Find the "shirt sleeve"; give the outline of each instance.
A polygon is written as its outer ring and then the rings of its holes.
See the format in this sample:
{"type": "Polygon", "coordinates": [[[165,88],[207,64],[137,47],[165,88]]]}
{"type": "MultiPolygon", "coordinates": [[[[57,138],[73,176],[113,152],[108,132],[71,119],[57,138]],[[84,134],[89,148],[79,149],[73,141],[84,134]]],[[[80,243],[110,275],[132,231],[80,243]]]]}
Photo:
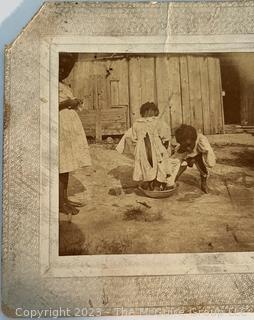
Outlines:
{"type": "Polygon", "coordinates": [[[198,140],[197,146],[197,150],[203,154],[203,160],[205,163],[207,167],[212,168],[216,163],[216,157],[214,152],[208,140],[204,135],[200,134],[198,140]]]}

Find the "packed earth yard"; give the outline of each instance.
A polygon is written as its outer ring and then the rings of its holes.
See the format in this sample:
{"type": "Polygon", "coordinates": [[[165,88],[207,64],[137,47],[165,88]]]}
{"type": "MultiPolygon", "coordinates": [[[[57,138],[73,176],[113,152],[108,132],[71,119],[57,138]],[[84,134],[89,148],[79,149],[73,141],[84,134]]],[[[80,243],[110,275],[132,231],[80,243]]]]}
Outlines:
{"type": "Polygon", "coordinates": [[[60,213],[60,255],[97,254],[130,254],[216,252],[254,251],[254,136],[249,133],[239,134],[208,136],[217,156],[217,165],[212,169],[209,181],[210,194],[204,194],[200,189],[200,177],[196,168],[190,168],[179,178],[177,191],[170,197],[165,199],[154,199],[144,196],[137,188],[137,184],[132,181],[133,159],[121,154],[114,150],[115,144],[90,144],[90,151],[93,162],[93,168],[85,168],[73,173],[70,178],[69,191],[69,198],[85,201],[86,205],[81,209],[79,214],[73,217],[70,223],[66,215],[60,213]]]}

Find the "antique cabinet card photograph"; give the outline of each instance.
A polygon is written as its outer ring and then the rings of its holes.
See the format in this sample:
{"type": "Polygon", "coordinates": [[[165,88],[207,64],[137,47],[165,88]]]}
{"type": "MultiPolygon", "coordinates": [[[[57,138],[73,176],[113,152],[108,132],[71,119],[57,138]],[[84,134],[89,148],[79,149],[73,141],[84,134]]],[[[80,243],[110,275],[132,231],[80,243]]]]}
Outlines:
{"type": "Polygon", "coordinates": [[[70,317],[205,313],[224,313],[253,312],[254,298],[254,90],[254,3],[250,1],[99,2],[62,2],[46,1],[15,41],[6,47],[5,58],[4,201],[3,236],[3,309],[6,315],[13,317],[70,317]]]}

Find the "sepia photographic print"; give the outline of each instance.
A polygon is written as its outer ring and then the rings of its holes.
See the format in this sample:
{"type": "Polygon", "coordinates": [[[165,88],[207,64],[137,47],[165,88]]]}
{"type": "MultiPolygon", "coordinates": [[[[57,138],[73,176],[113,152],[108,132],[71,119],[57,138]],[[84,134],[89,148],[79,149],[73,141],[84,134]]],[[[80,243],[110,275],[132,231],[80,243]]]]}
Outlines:
{"type": "Polygon", "coordinates": [[[254,264],[253,208],[254,182],[254,72],[254,3],[249,1],[174,1],[129,3],[125,2],[47,1],[5,52],[5,112],[4,135],[3,252],[2,262],[3,278],[3,310],[10,318],[39,314],[48,317],[61,308],[61,316],[131,315],[240,312],[253,312],[254,264]]]}
{"type": "Polygon", "coordinates": [[[190,253],[254,251],[253,229],[254,171],[254,110],[253,77],[254,53],[195,53],[181,54],[69,53],[59,53],[59,251],[60,255],[146,254],[173,253],[190,253]]]}

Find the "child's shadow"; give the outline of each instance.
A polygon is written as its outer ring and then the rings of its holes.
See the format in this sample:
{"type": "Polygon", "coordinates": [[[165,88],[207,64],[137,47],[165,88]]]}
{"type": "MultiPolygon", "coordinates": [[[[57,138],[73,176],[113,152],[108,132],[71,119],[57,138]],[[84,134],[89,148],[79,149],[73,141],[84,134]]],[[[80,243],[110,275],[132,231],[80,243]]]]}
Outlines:
{"type": "Polygon", "coordinates": [[[183,173],[179,179],[179,181],[180,181],[192,187],[196,187],[199,188],[200,182],[199,184],[199,179],[200,179],[198,175],[197,177],[192,175],[188,173],[183,173]]]}
{"type": "Polygon", "coordinates": [[[123,166],[119,166],[115,168],[108,172],[108,174],[112,176],[116,179],[120,181],[122,188],[126,194],[129,194],[135,192],[136,187],[137,189],[138,183],[134,181],[133,180],[133,167],[131,166],[125,165],[123,166]]]}
{"type": "Polygon", "coordinates": [[[85,237],[83,233],[77,225],[73,223],[70,223],[66,221],[60,221],[59,226],[59,254],[60,256],[71,255],[75,255],[86,254],[84,247],[85,239],[85,237]]]}
{"type": "Polygon", "coordinates": [[[82,183],[77,178],[73,176],[70,176],[70,180],[68,188],[68,195],[71,196],[75,196],[77,194],[82,193],[87,190],[86,189],[82,183]]]}

